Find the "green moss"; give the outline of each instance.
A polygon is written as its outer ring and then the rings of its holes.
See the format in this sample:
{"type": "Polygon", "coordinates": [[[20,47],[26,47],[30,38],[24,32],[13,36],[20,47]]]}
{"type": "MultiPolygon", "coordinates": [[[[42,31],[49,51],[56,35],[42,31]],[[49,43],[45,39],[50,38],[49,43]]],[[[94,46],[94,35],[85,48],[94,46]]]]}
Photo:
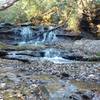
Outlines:
{"type": "Polygon", "coordinates": [[[98,52],[97,51],[96,56],[100,56],[100,52],[98,52]]]}
{"type": "Polygon", "coordinates": [[[8,84],[14,82],[12,80],[8,79],[6,79],[5,82],[6,83],[8,84]]]}
{"type": "Polygon", "coordinates": [[[4,95],[4,100],[18,100],[15,96],[14,98],[14,94],[10,91],[9,92],[5,92],[4,95]]]}
{"type": "Polygon", "coordinates": [[[3,43],[0,42],[0,49],[8,48],[7,47],[7,45],[3,43]]]}

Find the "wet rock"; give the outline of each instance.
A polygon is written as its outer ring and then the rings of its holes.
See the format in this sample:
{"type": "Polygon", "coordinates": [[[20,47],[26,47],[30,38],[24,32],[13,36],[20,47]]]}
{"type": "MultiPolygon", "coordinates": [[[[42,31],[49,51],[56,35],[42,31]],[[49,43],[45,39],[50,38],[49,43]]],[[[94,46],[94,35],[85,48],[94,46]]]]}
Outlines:
{"type": "MultiPolygon", "coordinates": [[[[70,100],[82,100],[82,97],[80,95],[76,94],[73,94],[67,98],[70,100]]],[[[83,100],[85,100],[84,98],[83,100]]]]}
{"type": "Polygon", "coordinates": [[[0,100],[3,100],[3,95],[0,95],[0,100]]]}
{"type": "Polygon", "coordinates": [[[96,77],[96,75],[91,74],[89,75],[88,75],[87,79],[98,80],[99,77],[96,77]]]}
{"type": "Polygon", "coordinates": [[[9,28],[12,28],[14,25],[10,23],[0,23],[0,29],[3,28],[7,28],[5,27],[9,28]]]}
{"type": "Polygon", "coordinates": [[[91,98],[90,97],[86,95],[82,95],[83,100],[91,100],[91,98]]]}
{"type": "Polygon", "coordinates": [[[3,50],[1,51],[0,49],[0,57],[4,57],[9,53],[3,50]]]}
{"type": "Polygon", "coordinates": [[[49,93],[45,86],[38,86],[36,87],[34,92],[37,100],[49,100],[49,93]]]}
{"type": "Polygon", "coordinates": [[[91,100],[93,96],[93,92],[91,91],[86,91],[83,93],[81,93],[81,98],[82,96],[83,100],[91,100]]]}
{"type": "Polygon", "coordinates": [[[15,74],[11,73],[8,73],[7,72],[6,77],[8,80],[13,82],[16,83],[16,84],[20,82],[20,79],[18,78],[17,77],[15,74]]]}
{"type": "Polygon", "coordinates": [[[63,79],[69,78],[71,76],[67,73],[64,73],[64,72],[60,74],[60,78],[63,79]]]}
{"type": "Polygon", "coordinates": [[[49,100],[68,100],[66,99],[71,100],[69,98],[71,95],[72,94],[77,91],[76,87],[75,86],[70,84],[67,82],[68,83],[61,81],[60,82],[62,86],[62,88],[60,88],[55,92],[52,93],[51,91],[51,99],[49,100]]]}
{"type": "Polygon", "coordinates": [[[0,83],[0,89],[1,89],[5,88],[6,84],[7,83],[0,83]]]}
{"type": "Polygon", "coordinates": [[[33,51],[29,50],[26,50],[22,51],[12,51],[8,53],[13,56],[14,55],[18,56],[17,55],[25,57],[24,56],[39,57],[44,57],[44,55],[45,53],[41,51],[33,51]]]}
{"type": "Polygon", "coordinates": [[[99,92],[95,92],[94,97],[93,96],[92,100],[100,100],[100,93],[99,92]]]}

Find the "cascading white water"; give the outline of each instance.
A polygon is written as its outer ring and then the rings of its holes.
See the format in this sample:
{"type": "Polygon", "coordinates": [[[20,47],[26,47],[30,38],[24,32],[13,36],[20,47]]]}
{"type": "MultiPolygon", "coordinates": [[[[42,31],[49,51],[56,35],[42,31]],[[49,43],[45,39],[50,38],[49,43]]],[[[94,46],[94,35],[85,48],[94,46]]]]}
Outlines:
{"type": "Polygon", "coordinates": [[[51,31],[52,32],[46,33],[43,34],[43,38],[42,42],[46,42],[50,43],[56,41],[57,39],[55,32],[51,31]]]}
{"type": "Polygon", "coordinates": [[[21,45],[26,44],[37,44],[35,45],[39,44],[43,44],[46,43],[50,44],[56,41],[57,40],[56,33],[55,31],[48,32],[42,33],[40,34],[42,35],[38,35],[38,32],[37,34],[35,33],[34,35],[34,30],[33,32],[30,26],[25,26],[23,27],[19,28],[21,29],[16,29],[15,32],[18,36],[19,39],[17,40],[18,39],[14,39],[20,43],[17,43],[21,45]]]}
{"type": "Polygon", "coordinates": [[[44,50],[45,54],[45,57],[50,58],[56,57],[60,57],[60,52],[55,49],[51,48],[49,49],[44,50]]]}
{"type": "Polygon", "coordinates": [[[51,48],[49,49],[44,50],[45,54],[44,57],[44,61],[45,59],[50,61],[54,63],[71,63],[71,61],[63,58],[61,56],[61,52],[56,49],[51,48]]]}
{"type": "Polygon", "coordinates": [[[27,27],[22,27],[21,30],[20,34],[22,37],[22,41],[26,42],[31,40],[32,39],[32,35],[33,33],[30,27],[29,26],[27,27]]]}

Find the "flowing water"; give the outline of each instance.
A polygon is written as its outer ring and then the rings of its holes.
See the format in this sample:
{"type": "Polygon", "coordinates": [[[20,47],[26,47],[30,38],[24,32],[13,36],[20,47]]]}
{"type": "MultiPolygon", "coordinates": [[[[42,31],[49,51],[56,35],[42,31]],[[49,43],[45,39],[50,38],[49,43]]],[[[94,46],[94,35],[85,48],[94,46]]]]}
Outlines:
{"type": "Polygon", "coordinates": [[[46,85],[45,86],[49,92],[49,100],[67,100],[65,99],[71,95],[71,93],[76,92],[77,92],[77,88],[78,89],[74,84],[72,84],[68,81],[58,80],[57,78],[51,77],[47,75],[48,76],[40,76],[42,77],[39,76],[37,79],[39,78],[40,77],[41,80],[42,79],[45,77],[44,81],[45,80],[47,80],[49,83],[46,85]]]}
{"type": "MultiPolygon", "coordinates": [[[[41,83],[40,85],[42,85],[46,86],[43,88],[42,86],[41,87],[40,89],[44,89],[40,91],[46,92],[44,90],[46,89],[44,88],[46,87],[49,92],[49,94],[50,98],[46,100],[74,100],[72,99],[66,99],[72,94],[73,96],[73,93],[78,92],[78,90],[95,90],[100,91],[100,85],[96,84],[85,83],[80,81],[76,81],[62,80],[60,78],[56,78],[49,76],[51,75],[46,75],[34,76],[36,75],[29,76],[29,78],[28,79],[25,75],[27,74],[23,74],[22,76],[22,79],[25,79],[25,83],[27,80],[28,87],[30,83],[30,86],[28,90],[32,89],[32,87],[40,83],[41,83]],[[32,82],[33,79],[33,83],[28,80],[31,80],[29,79],[30,77],[32,82]],[[35,81],[36,83],[36,84],[34,83],[35,81]],[[45,83],[47,84],[44,84],[45,83]]],[[[19,32],[14,32],[17,33],[15,34],[20,36],[20,39],[15,38],[19,45],[32,44],[44,44],[46,43],[51,44],[57,41],[56,32],[50,31],[52,32],[47,33],[43,33],[42,36],[43,37],[36,37],[35,39],[33,38],[34,34],[34,33],[31,28],[32,27],[26,26],[28,27],[22,27],[19,32]]],[[[44,54],[44,56],[43,57],[39,56],[42,60],[46,60],[45,59],[55,63],[71,63],[72,61],[64,59],[61,56],[61,52],[57,49],[52,48],[50,47],[51,48],[41,50],[44,54]]],[[[24,51],[26,54],[21,54],[24,52],[14,51],[10,51],[12,52],[9,52],[8,56],[12,58],[26,58],[30,60],[34,59],[34,56],[33,56],[29,57],[27,54],[33,54],[32,53],[34,51],[24,51]],[[19,54],[17,53],[19,52],[19,54]]],[[[19,77],[14,77],[16,76],[15,74],[21,73],[20,74],[23,72],[19,72],[15,73],[14,72],[14,69],[11,69],[12,71],[11,73],[14,73],[13,75],[11,74],[9,75],[11,80],[15,81],[15,83],[17,83],[19,83],[19,78],[18,81],[15,79],[19,77]]],[[[10,68],[9,71],[8,68],[7,66],[7,70],[5,68],[4,71],[6,71],[10,72],[10,68]]],[[[23,91],[22,92],[24,91],[25,93],[24,87],[26,90],[26,86],[21,86],[23,87],[23,91]]],[[[83,100],[79,97],[78,99],[74,99],[77,100],[83,100]]],[[[38,54],[36,55],[40,55],[40,51],[39,49],[38,54]]],[[[7,83],[9,85],[14,87],[15,86],[7,83]]],[[[23,73],[24,73],[30,71],[28,70],[24,72],[23,73]]],[[[1,71],[0,76],[1,75],[2,77],[2,74],[1,74],[3,71],[1,71]]],[[[4,75],[8,74],[4,72],[4,74],[4,75]]],[[[98,98],[94,100],[99,100],[98,98]]],[[[4,85],[4,83],[0,85],[4,85]]],[[[29,100],[31,99],[27,99],[25,100],[29,100]]],[[[35,55],[35,52],[34,54],[32,55],[35,55]]],[[[28,65],[27,69],[29,67],[28,65]]],[[[22,83],[21,83],[22,85],[24,84],[22,83]]],[[[6,99],[4,100],[8,100],[8,99],[6,99]]],[[[17,71],[16,69],[15,71],[17,71]]],[[[33,72],[31,73],[33,74],[33,72]]],[[[5,79],[4,77],[3,79],[5,79]]],[[[8,82],[7,80],[6,82],[8,82]]],[[[11,99],[13,100],[15,99],[11,99]]],[[[18,67],[19,69],[19,66],[18,67]]],[[[29,91],[28,92],[29,94],[29,91]]],[[[10,99],[9,100],[12,100],[10,99]]]]}
{"type": "Polygon", "coordinates": [[[50,58],[56,57],[60,57],[61,54],[60,51],[59,51],[55,49],[52,48],[44,50],[45,54],[45,57],[50,58]]]}
{"type": "Polygon", "coordinates": [[[22,38],[23,39],[21,40],[26,42],[31,40],[32,39],[32,35],[33,33],[30,27],[22,27],[20,35],[21,35],[22,38]]]}
{"type": "MultiPolygon", "coordinates": [[[[48,43],[49,44],[53,43],[54,42],[57,40],[56,33],[55,31],[51,31],[51,32],[45,32],[45,33],[41,33],[41,35],[36,37],[36,35],[38,35],[39,33],[37,33],[35,34],[30,26],[27,26],[27,27],[22,27],[20,28],[20,31],[18,30],[15,32],[17,35],[20,35],[20,40],[19,43],[18,43],[19,45],[24,45],[24,44],[43,44],[43,43],[48,43]],[[41,35],[43,35],[41,36],[41,35]]],[[[16,40],[16,39],[15,40],[16,40]]]]}
{"type": "Polygon", "coordinates": [[[57,40],[57,38],[55,32],[51,31],[52,32],[45,33],[43,34],[43,38],[42,42],[44,43],[45,42],[51,43],[57,40]]]}
{"type": "Polygon", "coordinates": [[[61,56],[61,52],[59,50],[52,48],[48,48],[50,49],[45,49],[44,52],[45,52],[44,59],[48,60],[55,63],[61,63],[59,64],[64,63],[72,63],[72,61],[65,59],[64,60],[61,56]]]}
{"type": "Polygon", "coordinates": [[[25,51],[10,51],[7,56],[7,57],[12,58],[16,58],[29,59],[29,61],[35,60],[33,59],[35,58],[40,58],[42,60],[46,60],[50,61],[54,63],[61,63],[59,64],[64,63],[73,63],[71,62],[73,61],[62,58],[62,53],[58,50],[53,48],[49,48],[44,50],[34,52],[34,51],[27,50],[25,51]]]}
{"type": "Polygon", "coordinates": [[[32,40],[33,36],[33,32],[30,26],[26,26],[28,27],[23,27],[16,29],[15,28],[15,33],[18,37],[17,39],[15,36],[15,41],[19,42],[17,43],[21,45],[23,44],[23,45],[27,43],[32,40]]]}
{"type": "MultiPolygon", "coordinates": [[[[54,31],[42,33],[42,37],[40,36],[39,36],[34,39],[33,36],[34,38],[34,32],[33,32],[31,27],[29,26],[25,27],[22,27],[19,33],[18,31],[17,34],[19,34],[21,39],[21,42],[20,40],[18,44],[20,45],[33,44],[38,45],[38,44],[42,45],[40,44],[46,44],[44,43],[50,44],[50,45],[56,41],[57,41],[56,32],[57,31],[54,31]]],[[[60,63],[58,62],[62,63],[66,63],[66,60],[61,57],[61,52],[59,50],[51,48],[49,48],[42,51],[45,52],[44,59],[46,59],[55,63],[60,63]]],[[[13,56],[14,55],[15,57],[15,54],[11,55],[13,56]]],[[[17,54],[16,57],[18,56],[17,54]]],[[[68,60],[67,62],[69,62],[68,60]]]]}

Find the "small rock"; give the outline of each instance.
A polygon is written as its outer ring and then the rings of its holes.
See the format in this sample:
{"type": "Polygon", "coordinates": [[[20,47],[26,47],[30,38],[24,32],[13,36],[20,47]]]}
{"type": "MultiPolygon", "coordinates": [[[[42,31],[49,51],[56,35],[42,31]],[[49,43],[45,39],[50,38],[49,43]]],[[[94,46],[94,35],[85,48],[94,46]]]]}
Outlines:
{"type": "Polygon", "coordinates": [[[97,92],[97,94],[96,92],[92,100],[100,100],[100,93],[97,92]]]}
{"type": "Polygon", "coordinates": [[[6,83],[0,83],[0,88],[4,88],[6,85],[6,83]]]}
{"type": "Polygon", "coordinates": [[[62,73],[61,74],[61,79],[69,78],[70,76],[70,75],[64,72],[62,73]]]}
{"type": "Polygon", "coordinates": [[[38,86],[37,88],[36,86],[34,93],[35,91],[35,95],[37,99],[38,100],[38,99],[43,100],[49,100],[49,93],[45,86],[38,86]]]}

